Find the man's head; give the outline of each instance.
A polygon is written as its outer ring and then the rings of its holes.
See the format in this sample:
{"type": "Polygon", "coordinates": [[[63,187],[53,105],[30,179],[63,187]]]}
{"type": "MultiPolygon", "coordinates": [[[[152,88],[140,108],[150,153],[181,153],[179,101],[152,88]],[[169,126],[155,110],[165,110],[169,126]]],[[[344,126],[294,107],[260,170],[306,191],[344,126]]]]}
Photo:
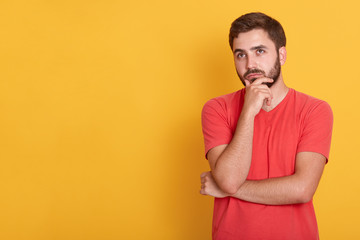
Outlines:
{"type": "Polygon", "coordinates": [[[243,84],[245,85],[245,79],[252,83],[255,79],[263,77],[272,78],[275,82],[266,84],[270,87],[278,80],[281,75],[281,67],[284,63],[286,58],[286,51],[285,47],[286,43],[286,37],[280,23],[264,14],[260,13],[250,13],[240,17],[233,22],[230,31],[229,40],[234,56],[236,70],[243,84]]]}
{"type": "Polygon", "coordinates": [[[262,29],[267,33],[269,37],[274,43],[278,51],[282,47],[286,47],[286,38],[285,33],[280,23],[276,20],[262,13],[257,12],[255,13],[250,13],[243,15],[235,20],[232,24],[230,29],[229,38],[229,43],[232,50],[233,50],[233,42],[234,38],[237,38],[240,33],[248,32],[255,29],[262,29]]]}

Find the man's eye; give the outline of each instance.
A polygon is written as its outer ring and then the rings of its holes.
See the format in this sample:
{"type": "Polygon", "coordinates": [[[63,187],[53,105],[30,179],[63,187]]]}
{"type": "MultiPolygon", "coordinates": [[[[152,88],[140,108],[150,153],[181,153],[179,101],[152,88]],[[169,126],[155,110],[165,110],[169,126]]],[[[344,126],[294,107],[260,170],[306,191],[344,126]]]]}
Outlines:
{"type": "Polygon", "coordinates": [[[257,52],[259,54],[263,54],[265,51],[262,49],[258,49],[257,52]]]}
{"type": "Polygon", "coordinates": [[[245,56],[245,54],[244,53],[240,53],[236,56],[239,58],[244,58],[245,56]]]}

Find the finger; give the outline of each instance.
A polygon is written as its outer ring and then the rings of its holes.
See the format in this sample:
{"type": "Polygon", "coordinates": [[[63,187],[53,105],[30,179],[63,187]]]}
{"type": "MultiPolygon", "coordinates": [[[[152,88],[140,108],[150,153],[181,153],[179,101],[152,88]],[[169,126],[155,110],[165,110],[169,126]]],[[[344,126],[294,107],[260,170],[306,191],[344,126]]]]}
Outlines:
{"type": "Polygon", "coordinates": [[[272,98],[272,93],[270,89],[265,85],[258,85],[256,86],[252,86],[249,88],[252,93],[263,97],[264,99],[267,98],[272,98]]]}
{"type": "Polygon", "coordinates": [[[271,89],[266,85],[264,84],[260,84],[262,85],[253,85],[249,88],[255,92],[259,94],[264,94],[264,97],[268,97],[273,98],[273,95],[271,89]]]}
{"type": "Polygon", "coordinates": [[[271,102],[272,98],[266,98],[265,101],[266,101],[266,105],[271,106],[271,102]]]}
{"type": "Polygon", "coordinates": [[[257,92],[258,96],[263,99],[264,103],[265,104],[269,106],[270,106],[272,101],[273,97],[271,92],[266,90],[259,90],[258,88],[257,92]]]}
{"type": "Polygon", "coordinates": [[[267,85],[263,84],[259,84],[261,85],[250,85],[248,88],[252,91],[265,92],[269,92],[267,93],[271,94],[271,90],[270,89],[267,85]]]}
{"type": "Polygon", "coordinates": [[[273,95],[271,91],[270,90],[269,88],[269,97],[268,95],[265,99],[267,105],[270,106],[273,98],[273,95]]]}
{"type": "Polygon", "coordinates": [[[255,80],[252,84],[253,85],[259,85],[263,83],[270,83],[274,81],[274,80],[270,78],[262,77],[263,78],[259,78],[255,80]]]}
{"type": "Polygon", "coordinates": [[[251,82],[245,79],[245,85],[246,87],[252,85],[249,83],[251,82]]]}

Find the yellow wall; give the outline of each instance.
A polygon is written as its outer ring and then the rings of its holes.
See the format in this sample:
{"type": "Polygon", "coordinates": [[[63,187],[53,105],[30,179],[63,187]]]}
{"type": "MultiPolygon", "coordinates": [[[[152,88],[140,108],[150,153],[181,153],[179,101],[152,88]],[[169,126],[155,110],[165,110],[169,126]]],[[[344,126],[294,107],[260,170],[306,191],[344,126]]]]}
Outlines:
{"type": "Polygon", "coordinates": [[[200,112],[204,102],[210,98],[237,90],[241,85],[234,70],[231,53],[227,41],[228,28],[234,19],[248,11],[263,11],[276,18],[284,25],[288,39],[288,59],[283,69],[286,83],[291,87],[328,101],[333,108],[335,120],[330,160],[314,200],[322,239],[360,239],[358,223],[360,195],[359,171],[360,165],[359,141],[360,131],[359,97],[360,79],[359,75],[360,35],[359,5],[356,0],[332,1],[318,1],[306,0],[298,3],[283,0],[237,1],[165,1],[82,1],[78,0],[46,1],[21,1],[2,0],[0,4],[0,240],[50,240],[171,239],[211,239],[212,198],[199,195],[199,174],[209,168],[203,156],[203,144],[200,121],[200,112]]]}

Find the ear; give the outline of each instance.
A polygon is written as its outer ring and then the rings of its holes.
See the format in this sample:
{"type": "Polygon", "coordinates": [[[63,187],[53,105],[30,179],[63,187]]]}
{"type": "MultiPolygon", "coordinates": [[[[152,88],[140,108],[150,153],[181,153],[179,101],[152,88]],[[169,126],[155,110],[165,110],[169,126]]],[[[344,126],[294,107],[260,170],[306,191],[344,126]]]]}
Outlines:
{"type": "Polygon", "coordinates": [[[287,52],[285,47],[281,47],[279,50],[279,54],[280,64],[283,65],[284,65],[287,57],[287,52]]]}

